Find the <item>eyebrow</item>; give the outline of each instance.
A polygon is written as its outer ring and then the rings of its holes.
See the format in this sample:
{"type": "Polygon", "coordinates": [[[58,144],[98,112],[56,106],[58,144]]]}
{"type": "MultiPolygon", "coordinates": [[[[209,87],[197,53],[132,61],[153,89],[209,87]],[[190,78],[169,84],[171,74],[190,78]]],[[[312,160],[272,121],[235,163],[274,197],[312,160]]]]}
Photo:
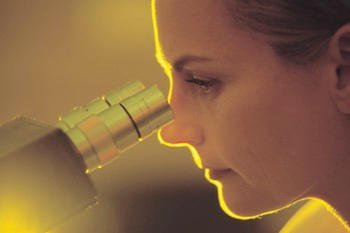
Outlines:
{"type": "Polygon", "coordinates": [[[207,62],[212,61],[212,59],[207,57],[202,57],[191,55],[183,55],[174,62],[172,67],[177,71],[181,71],[185,65],[186,65],[193,62],[207,62]]]}

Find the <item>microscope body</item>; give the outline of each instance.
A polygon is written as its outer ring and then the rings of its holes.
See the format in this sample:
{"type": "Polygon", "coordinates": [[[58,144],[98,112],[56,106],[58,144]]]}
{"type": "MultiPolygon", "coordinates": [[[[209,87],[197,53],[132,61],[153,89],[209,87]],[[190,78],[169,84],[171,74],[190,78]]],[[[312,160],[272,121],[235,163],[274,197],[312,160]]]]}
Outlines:
{"type": "Polygon", "coordinates": [[[89,177],[85,172],[86,168],[82,159],[77,153],[68,137],[58,128],[29,119],[21,117],[19,117],[14,120],[0,127],[0,232],[20,233],[33,232],[45,232],[52,227],[63,221],[70,216],[92,205],[96,204],[97,200],[97,195],[93,184],[89,177]]]}
{"type": "Polygon", "coordinates": [[[104,166],[119,157],[120,153],[133,146],[155,133],[162,127],[170,123],[174,117],[167,100],[156,86],[146,88],[140,81],[133,81],[100,98],[96,99],[84,107],[76,108],[60,118],[54,127],[23,117],[18,117],[12,121],[0,127],[0,233],[41,233],[46,232],[72,215],[97,203],[97,193],[88,174],[104,166]]]}

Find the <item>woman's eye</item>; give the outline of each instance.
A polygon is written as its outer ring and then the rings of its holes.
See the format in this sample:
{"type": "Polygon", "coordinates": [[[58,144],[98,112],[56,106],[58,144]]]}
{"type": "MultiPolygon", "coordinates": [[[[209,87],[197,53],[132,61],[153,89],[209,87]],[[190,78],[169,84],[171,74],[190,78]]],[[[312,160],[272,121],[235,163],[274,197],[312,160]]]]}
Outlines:
{"type": "Polygon", "coordinates": [[[185,80],[186,82],[194,84],[199,86],[203,89],[205,93],[208,93],[214,84],[213,81],[198,79],[197,80],[196,76],[194,76],[190,79],[185,80]]]}

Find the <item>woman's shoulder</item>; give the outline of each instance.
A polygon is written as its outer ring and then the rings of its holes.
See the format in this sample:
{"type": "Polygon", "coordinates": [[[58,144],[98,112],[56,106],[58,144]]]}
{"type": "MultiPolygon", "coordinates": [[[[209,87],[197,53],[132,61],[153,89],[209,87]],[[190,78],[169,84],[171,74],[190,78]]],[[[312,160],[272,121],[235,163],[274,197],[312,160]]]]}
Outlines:
{"type": "Polygon", "coordinates": [[[287,223],[279,233],[346,233],[350,232],[350,231],[346,229],[345,223],[341,223],[340,217],[337,217],[334,212],[332,212],[330,208],[327,208],[327,204],[317,200],[310,200],[298,210],[287,223]]]}

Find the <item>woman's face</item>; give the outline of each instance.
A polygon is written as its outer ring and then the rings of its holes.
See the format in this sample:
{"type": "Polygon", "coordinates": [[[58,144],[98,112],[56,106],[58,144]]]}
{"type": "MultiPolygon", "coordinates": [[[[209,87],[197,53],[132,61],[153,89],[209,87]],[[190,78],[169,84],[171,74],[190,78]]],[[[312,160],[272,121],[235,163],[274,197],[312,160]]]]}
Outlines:
{"type": "Polygon", "coordinates": [[[330,126],[329,121],[336,118],[336,114],[328,94],[326,74],[327,67],[322,65],[322,58],[316,65],[300,68],[283,62],[275,56],[269,45],[262,39],[252,33],[233,26],[230,17],[221,1],[205,0],[156,0],[156,8],[158,37],[166,63],[172,64],[172,81],[171,104],[176,120],[162,131],[162,138],[171,144],[186,143],[195,147],[200,156],[203,168],[210,170],[211,179],[217,180],[222,184],[223,202],[238,217],[254,216],[277,209],[308,195],[320,185],[319,178],[325,176],[329,170],[325,165],[332,162],[330,156],[337,142],[328,136],[333,134],[334,126],[330,126]]]}

